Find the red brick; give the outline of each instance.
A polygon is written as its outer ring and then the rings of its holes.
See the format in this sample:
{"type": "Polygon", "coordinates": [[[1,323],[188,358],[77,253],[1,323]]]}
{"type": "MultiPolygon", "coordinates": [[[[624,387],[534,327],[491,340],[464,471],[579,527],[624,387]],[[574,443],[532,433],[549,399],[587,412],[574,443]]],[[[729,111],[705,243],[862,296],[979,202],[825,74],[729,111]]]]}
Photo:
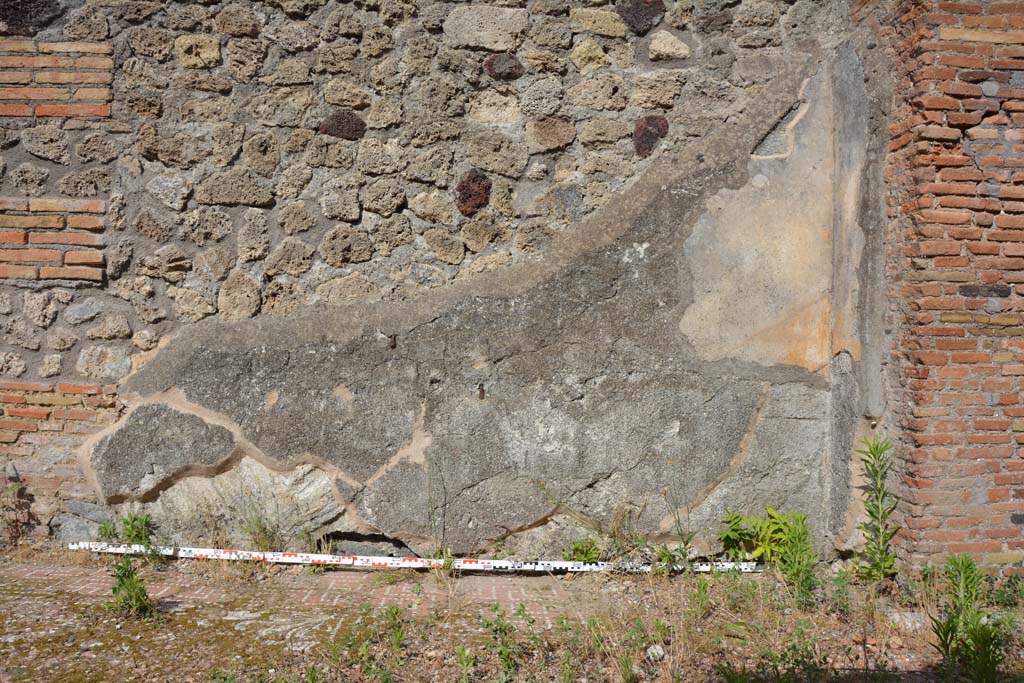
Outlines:
{"type": "Polygon", "coordinates": [[[1024,215],[1010,215],[1003,214],[995,216],[995,225],[1001,228],[1024,228],[1024,215]]]}
{"type": "Polygon", "coordinates": [[[104,257],[101,251],[69,251],[65,253],[64,263],[68,265],[87,265],[102,266],[104,263],[104,257]]]}
{"type": "Polygon", "coordinates": [[[0,244],[25,244],[27,240],[27,233],[20,231],[6,231],[4,232],[0,232],[0,244]]]}
{"type": "Polygon", "coordinates": [[[9,38],[5,39],[0,39],[0,52],[35,52],[37,48],[35,42],[31,40],[14,38],[9,38]]]}
{"type": "Polygon", "coordinates": [[[29,199],[29,210],[35,212],[50,212],[95,213],[103,213],[105,210],[105,202],[102,200],[90,199],[29,199]]]}
{"type": "Polygon", "coordinates": [[[97,415],[94,411],[82,409],[55,409],[53,412],[53,418],[57,419],[83,421],[84,420],[95,420],[97,415]]]}
{"type": "Polygon", "coordinates": [[[110,105],[89,105],[83,104],[61,105],[46,105],[36,105],[34,112],[36,116],[43,117],[109,117],[111,113],[110,105]]]}
{"type": "Polygon", "coordinates": [[[69,383],[58,383],[54,388],[57,392],[68,394],[76,394],[95,395],[100,394],[102,390],[101,386],[97,384],[69,383]]]}
{"type": "Polygon", "coordinates": [[[76,101],[110,101],[112,98],[112,92],[109,88],[87,87],[79,88],[75,91],[72,99],[76,101]]]}
{"type": "Polygon", "coordinates": [[[52,244],[90,246],[103,246],[103,236],[91,233],[58,232],[56,233],[31,233],[28,242],[34,244],[52,244]]]}
{"type": "Polygon", "coordinates": [[[952,97],[933,95],[919,97],[916,101],[919,107],[928,110],[958,110],[960,107],[960,101],[952,97]]]}
{"type": "Polygon", "coordinates": [[[63,68],[72,67],[76,61],[73,58],[61,56],[0,56],[0,69],[7,68],[63,68]]]}
{"type": "Polygon", "coordinates": [[[930,240],[919,243],[920,253],[925,256],[950,255],[956,255],[961,253],[962,243],[957,241],[944,241],[930,240]]]}
{"type": "Polygon", "coordinates": [[[917,215],[924,221],[932,223],[949,224],[948,225],[969,223],[971,219],[971,213],[967,211],[939,210],[928,209],[920,210],[917,215]]]}
{"type": "Polygon", "coordinates": [[[31,421],[6,419],[0,418],[0,429],[16,431],[36,431],[37,427],[36,423],[31,421]]]}
{"type": "Polygon", "coordinates": [[[7,84],[26,84],[32,82],[32,73],[27,71],[22,72],[6,71],[0,71],[0,83],[7,84]]]}
{"type": "Polygon", "coordinates": [[[61,262],[62,258],[61,252],[49,249],[28,248],[26,249],[0,249],[0,261],[7,262],[61,262]]]}
{"type": "Polygon", "coordinates": [[[33,112],[32,106],[24,104],[0,104],[0,117],[24,117],[31,116],[33,112]]]}
{"type": "Polygon", "coordinates": [[[108,42],[40,42],[38,45],[39,52],[46,53],[74,53],[97,54],[112,54],[112,44],[108,42]]]}
{"type": "Polygon", "coordinates": [[[0,228],[60,228],[64,227],[64,217],[57,215],[0,215],[0,228]]]}
{"type": "Polygon", "coordinates": [[[93,268],[81,266],[73,267],[41,267],[39,275],[40,279],[61,279],[78,280],[103,281],[103,270],[99,268],[93,268]]]}
{"type": "Polygon", "coordinates": [[[37,71],[34,75],[35,82],[40,83],[81,84],[106,84],[112,82],[113,78],[112,74],[108,72],[97,72],[79,71],[67,72],[37,71]]]}
{"type": "Polygon", "coordinates": [[[8,416],[37,419],[45,419],[49,417],[51,411],[47,408],[32,406],[13,406],[5,408],[5,412],[8,416]]]}
{"type": "Polygon", "coordinates": [[[78,57],[74,62],[74,67],[80,69],[104,69],[109,70],[113,68],[113,60],[107,57],[78,57]]]}
{"type": "Polygon", "coordinates": [[[939,88],[940,92],[957,97],[982,97],[983,95],[981,87],[973,84],[961,83],[950,81],[940,83],[939,88]]]}
{"type": "Polygon", "coordinates": [[[38,279],[38,268],[31,266],[20,266],[0,264],[0,279],[38,279]]]}
{"type": "Polygon", "coordinates": [[[69,99],[71,95],[71,91],[65,88],[31,87],[0,87],[0,100],[64,100],[69,99]]]}
{"type": "Polygon", "coordinates": [[[67,218],[67,227],[72,228],[94,230],[102,230],[104,227],[104,218],[101,216],[79,215],[69,215],[67,218]]]}

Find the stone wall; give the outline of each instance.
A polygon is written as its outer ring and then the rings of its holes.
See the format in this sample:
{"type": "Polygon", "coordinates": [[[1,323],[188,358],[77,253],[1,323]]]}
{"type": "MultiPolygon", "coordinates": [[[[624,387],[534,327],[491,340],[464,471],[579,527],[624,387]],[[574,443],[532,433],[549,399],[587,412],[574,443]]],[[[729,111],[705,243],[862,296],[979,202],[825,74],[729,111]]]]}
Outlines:
{"type": "Polygon", "coordinates": [[[0,42],[2,262],[2,372],[13,382],[100,385],[105,411],[85,439],[48,442],[12,428],[3,454],[34,491],[41,528],[82,535],[107,513],[102,506],[147,510],[172,541],[245,540],[253,515],[266,515],[292,546],[307,532],[423,553],[442,543],[461,553],[496,545],[518,555],[555,552],[580,535],[629,528],[663,540],[694,529],[707,547],[728,507],[753,512],[765,505],[806,510],[822,546],[855,544],[851,449],[855,436],[886,420],[883,264],[885,123],[892,92],[889,64],[871,29],[853,22],[845,3],[761,0],[648,0],[437,3],[426,0],[51,1],[8,20],[5,31],[23,36],[0,42]],[[32,486],[75,458],[80,474],[61,471],[62,487],[32,486]]]}
{"type": "Polygon", "coordinates": [[[907,95],[892,125],[890,270],[893,274],[893,322],[901,328],[896,347],[902,380],[893,403],[903,409],[905,469],[905,549],[916,562],[932,561],[947,553],[970,552],[992,565],[1007,565],[1024,559],[1024,463],[1019,455],[1024,412],[1021,402],[1023,320],[1019,301],[1024,265],[1024,145],[1024,5],[1017,3],[949,3],[915,2],[903,4],[891,26],[899,27],[897,50],[902,60],[902,79],[896,91],[907,95]]]}

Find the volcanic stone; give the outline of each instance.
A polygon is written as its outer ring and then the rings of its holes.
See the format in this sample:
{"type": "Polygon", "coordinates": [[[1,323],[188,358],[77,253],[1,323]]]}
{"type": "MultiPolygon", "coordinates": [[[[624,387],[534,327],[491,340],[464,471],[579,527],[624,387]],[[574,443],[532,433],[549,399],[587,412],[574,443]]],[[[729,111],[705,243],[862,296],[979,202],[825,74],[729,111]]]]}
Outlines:
{"type": "Polygon", "coordinates": [[[463,177],[455,188],[456,205],[461,214],[467,217],[473,216],[489,202],[492,184],[488,176],[478,169],[471,169],[463,177]]]}
{"type": "Polygon", "coordinates": [[[658,30],[652,39],[649,48],[649,58],[653,61],[662,61],[680,59],[684,59],[690,56],[690,48],[683,40],[665,30],[658,30]]]}
{"type": "Polygon", "coordinates": [[[573,123],[563,119],[550,118],[537,121],[531,121],[526,124],[526,140],[531,154],[549,151],[562,148],[572,143],[576,136],[576,129],[573,123]]]}
{"type": "Polygon", "coordinates": [[[640,117],[636,123],[633,136],[634,147],[637,155],[644,158],[649,156],[662,138],[668,133],[669,124],[665,116],[655,115],[640,117]]]}
{"type": "Polygon", "coordinates": [[[644,35],[656,25],[665,11],[663,0],[617,0],[615,7],[616,11],[630,29],[637,35],[644,35]]]}
{"type": "Polygon", "coordinates": [[[353,141],[362,138],[365,133],[367,126],[359,116],[350,111],[340,111],[329,115],[319,126],[318,132],[327,135],[353,141]]]}
{"type": "Polygon", "coordinates": [[[521,62],[512,53],[502,53],[489,56],[484,60],[483,65],[485,72],[491,77],[499,80],[510,81],[516,80],[525,73],[525,69],[521,62]]]}
{"type": "Polygon", "coordinates": [[[57,0],[7,0],[0,3],[0,14],[4,18],[0,22],[5,28],[4,33],[9,34],[31,36],[47,25],[63,12],[62,4],[57,0]]]}

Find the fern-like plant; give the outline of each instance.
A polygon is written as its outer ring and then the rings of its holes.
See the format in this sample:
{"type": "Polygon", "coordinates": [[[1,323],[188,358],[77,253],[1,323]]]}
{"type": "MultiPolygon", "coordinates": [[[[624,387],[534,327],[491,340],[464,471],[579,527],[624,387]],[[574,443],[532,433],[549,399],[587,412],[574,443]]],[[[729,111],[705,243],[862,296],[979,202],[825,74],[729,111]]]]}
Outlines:
{"type": "Polygon", "coordinates": [[[864,448],[856,452],[861,455],[861,462],[867,478],[867,487],[865,505],[868,521],[857,526],[864,534],[866,542],[864,553],[866,561],[861,566],[859,572],[863,578],[874,581],[886,580],[897,573],[895,556],[890,545],[897,530],[897,526],[890,521],[897,504],[897,499],[890,489],[888,481],[892,463],[889,455],[892,445],[888,440],[879,439],[877,436],[863,442],[864,448]]]}

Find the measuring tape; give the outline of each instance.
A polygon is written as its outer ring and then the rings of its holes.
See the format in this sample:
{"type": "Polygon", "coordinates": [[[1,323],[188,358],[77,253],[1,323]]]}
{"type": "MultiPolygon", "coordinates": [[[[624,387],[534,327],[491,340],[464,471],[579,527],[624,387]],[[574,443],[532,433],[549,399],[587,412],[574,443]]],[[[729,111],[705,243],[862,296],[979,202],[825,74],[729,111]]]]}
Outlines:
{"type": "MultiPolygon", "coordinates": [[[[327,566],[342,566],[373,569],[448,569],[460,571],[479,571],[539,573],[564,573],[616,571],[631,573],[650,573],[655,567],[662,571],[664,566],[644,563],[587,562],[565,561],[527,561],[463,558],[449,560],[428,558],[317,554],[313,553],[269,552],[224,549],[116,544],[101,542],[69,543],[69,549],[126,555],[157,555],[183,559],[201,559],[266,562],[270,563],[327,566]]],[[[738,571],[744,573],[761,572],[761,566],[755,562],[695,562],[667,567],[669,572],[717,572],[738,571]]]]}

